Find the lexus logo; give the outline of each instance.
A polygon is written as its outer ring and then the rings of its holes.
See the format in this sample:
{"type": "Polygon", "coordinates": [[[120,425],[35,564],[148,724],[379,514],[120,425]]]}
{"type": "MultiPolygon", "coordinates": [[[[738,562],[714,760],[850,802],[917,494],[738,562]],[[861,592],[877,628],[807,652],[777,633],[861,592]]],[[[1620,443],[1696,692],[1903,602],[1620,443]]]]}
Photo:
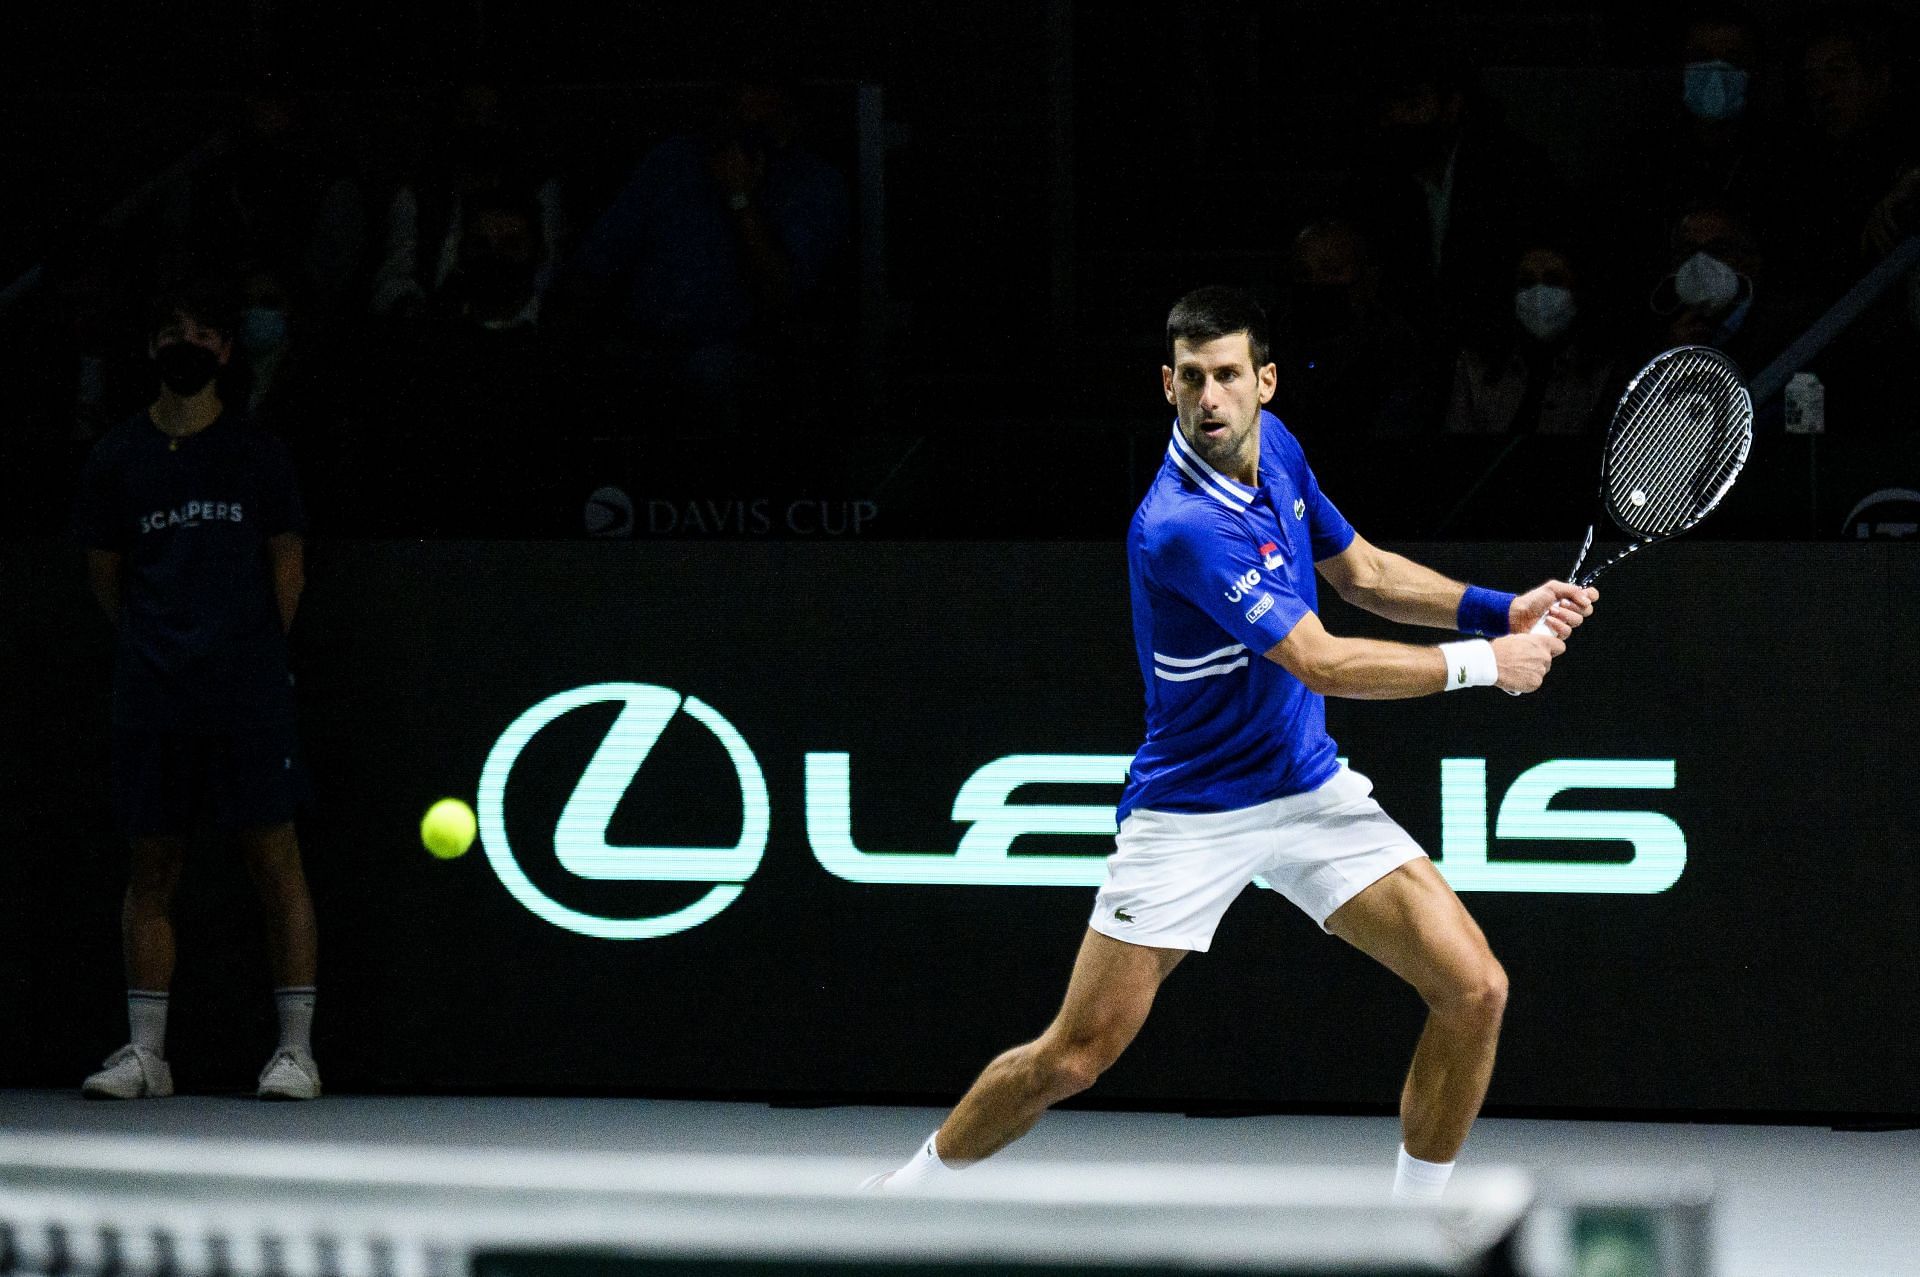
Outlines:
{"type": "MultiPolygon", "coordinates": [[[[600,939],[645,939],[673,935],[707,922],[739,897],[768,849],[770,802],[761,766],[740,732],[712,706],[668,688],[640,683],[602,683],[556,693],[520,715],[499,737],[485,760],[477,798],[479,827],[488,862],[518,903],[551,925],[600,939]],[[574,785],[553,831],[559,867],[584,880],[712,883],[700,900],[662,916],[611,917],[580,911],[551,899],[532,882],[508,845],[503,798],[513,768],[532,738],[572,710],[612,702],[622,709],[574,785]],[[732,764],[742,810],[740,835],[732,847],[609,845],[607,835],[616,809],[674,717],[682,712],[713,734],[732,764]]],[[[805,838],[819,867],[839,880],[868,884],[1093,888],[1102,883],[1114,831],[1112,793],[1127,778],[1130,754],[1009,754],[984,763],[961,784],[951,803],[951,819],[967,827],[957,842],[903,850],[867,850],[854,843],[852,757],[843,751],[808,751],[803,756],[805,838]],[[1011,853],[1015,841],[1033,834],[1099,839],[1083,853],[1011,853]],[[1099,790],[1083,803],[1016,801],[1026,786],[1090,786],[1099,790]]],[[[1687,838],[1673,818],[1658,812],[1610,808],[1588,811],[1552,805],[1567,790],[1674,790],[1677,780],[1673,759],[1552,759],[1527,767],[1501,795],[1489,790],[1486,757],[1440,758],[1440,869],[1457,891],[1655,894],[1673,887],[1687,865],[1687,838]],[[1633,850],[1625,859],[1526,859],[1511,851],[1496,859],[1488,854],[1493,841],[1624,842],[1633,850]]]]}
{"type": "Polygon", "coordinates": [[[556,926],[601,939],[642,939],[669,935],[703,924],[735,900],[760,863],[769,835],[769,804],[765,780],[757,760],[739,731],[711,705],[661,686],[633,683],[604,683],[569,690],[543,700],[516,719],[497,740],[484,765],[478,795],[478,821],[487,858],[502,883],[526,909],[556,926]],[[598,881],[666,881],[716,884],[700,900],[663,916],[609,917],[577,911],[550,898],[533,883],[515,857],[508,840],[504,815],[504,792],[514,764],[532,738],[569,711],[606,702],[621,702],[621,711],[568,798],[555,829],[554,848],[560,867],[579,877],[598,881]],[[711,732],[723,746],[734,768],[743,812],[740,836],[732,847],[609,846],[607,835],[614,810],[675,714],[683,712],[711,732]]]}

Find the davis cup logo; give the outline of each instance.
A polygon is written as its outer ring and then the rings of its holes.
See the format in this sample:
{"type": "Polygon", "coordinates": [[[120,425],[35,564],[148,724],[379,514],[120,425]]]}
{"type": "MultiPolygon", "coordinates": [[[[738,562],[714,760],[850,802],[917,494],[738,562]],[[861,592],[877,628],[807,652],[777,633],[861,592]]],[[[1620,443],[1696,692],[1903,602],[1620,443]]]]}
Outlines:
{"type": "Polygon", "coordinates": [[[478,796],[478,821],[487,858],[500,881],[523,906],[550,923],[585,935],[609,939],[641,939],[669,935],[704,923],[734,901],[758,866],[767,845],[770,809],[764,776],[747,742],[728,720],[704,702],[658,685],[606,682],[551,695],[521,715],[499,736],[484,765],[478,796]],[[509,845],[504,814],[505,785],[521,752],[534,736],[571,710],[611,701],[624,702],[621,712],[596,751],[564,807],[554,833],[554,849],[561,868],[581,878],[602,881],[707,882],[717,884],[698,901],[665,916],[611,918],[577,911],[550,898],[530,880],[509,845]],[[681,711],[709,730],[724,747],[736,774],[743,812],[740,836],[732,847],[612,846],[605,840],[615,809],[671,720],[681,711]]]}

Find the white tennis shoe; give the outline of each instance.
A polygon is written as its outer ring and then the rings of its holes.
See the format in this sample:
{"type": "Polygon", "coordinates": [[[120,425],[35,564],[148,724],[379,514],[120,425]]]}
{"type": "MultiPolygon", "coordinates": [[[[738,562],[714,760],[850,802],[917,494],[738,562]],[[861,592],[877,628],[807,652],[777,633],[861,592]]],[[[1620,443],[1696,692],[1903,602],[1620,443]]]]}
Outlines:
{"type": "Polygon", "coordinates": [[[861,1193],[883,1193],[887,1191],[883,1185],[891,1178],[894,1172],[889,1170],[871,1176],[861,1181],[856,1190],[861,1193]]]}
{"type": "Polygon", "coordinates": [[[103,1068],[88,1077],[82,1085],[82,1096],[93,1099],[166,1098],[174,1093],[169,1063],[155,1052],[128,1043],[104,1060],[103,1068]]]}
{"type": "Polygon", "coordinates": [[[257,1095],[262,1100],[311,1100],[319,1097],[322,1092],[317,1064],[309,1052],[298,1048],[282,1047],[271,1057],[260,1074],[257,1095]]]}

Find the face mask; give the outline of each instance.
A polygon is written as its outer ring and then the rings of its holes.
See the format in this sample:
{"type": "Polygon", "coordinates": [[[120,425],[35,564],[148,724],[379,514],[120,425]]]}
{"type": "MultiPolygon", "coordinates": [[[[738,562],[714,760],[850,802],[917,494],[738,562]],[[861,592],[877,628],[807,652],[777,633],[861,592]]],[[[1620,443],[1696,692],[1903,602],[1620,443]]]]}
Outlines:
{"type": "Polygon", "coordinates": [[[248,308],[243,315],[238,335],[239,345],[253,357],[285,345],[287,330],[287,313],[281,308],[260,306],[248,308]]]}
{"type": "Polygon", "coordinates": [[[1550,342],[1565,332],[1578,314],[1573,292],[1565,288],[1544,283],[1539,283],[1519,290],[1515,293],[1514,310],[1516,319],[1533,337],[1542,342],[1550,342]]]}
{"type": "Polygon", "coordinates": [[[1717,311],[1731,304],[1740,293],[1740,276],[1724,261],[1704,251],[1698,251],[1681,264],[1673,276],[1674,293],[1682,304],[1717,311]]]}
{"type": "Polygon", "coordinates": [[[153,356],[162,381],[176,394],[184,397],[196,394],[212,380],[219,368],[219,357],[205,347],[182,341],[160,347],[153,356]]]}
{"type": "Polygon", "coordinates": [[[1686,64],[1683,75],[1683,100],[1688,111],[1697,118],[1714,121],[1723,121],[1736,118],[1743,114],[1749,73],[1725,61],[1717,60],[1686,64]]]}

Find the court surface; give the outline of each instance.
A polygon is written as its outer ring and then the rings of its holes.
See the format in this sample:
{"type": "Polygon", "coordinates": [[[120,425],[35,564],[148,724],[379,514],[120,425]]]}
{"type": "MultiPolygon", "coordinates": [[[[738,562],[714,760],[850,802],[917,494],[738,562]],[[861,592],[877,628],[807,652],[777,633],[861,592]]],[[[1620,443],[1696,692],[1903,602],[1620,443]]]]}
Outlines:
{"type": "MultiPolygon", "coordinates": [[[[502,1163],[560,1153],[587,1159],[639,1154],[695,1158],[816,1157],[861,1160],[873,1171],[897,1165],[940,1119],[936,1110],[892,1107],[778,1108],[756,1103],[551,1098],[343,1096],[308,1104],[266,1105],[247,1097],[181,1096],[158,1102],[90,1103],[62,1091],[0,1091],[0,1131],[8,1135],[109,1135],[270,1141],[289,1152],[322,1145],[486,1148],[498,1152],[502,1163]]],[[[1608,1171],[1702,1173],[1714,1183],[1711,1231],[1716,1272],[1723,1277],[1896,1277],[1920,1272],[1920,1131],[1861,1132],[1790,1126],[1708,1125],[1484,1119],[1476,1129],[1461,1168],[1507,1166],[1538,1173],[1608,1171]]],[[[1051,1114],[1024,1140],[990,1166],[1048,1163],[1199,1164],[1250,1172],[1308,1165],[1377,1174],[1384,1191],[1398,1132],[1392,1119],[1328,1117],[1187,1118],[1180,1115],[1068,1111],[1051,1114]]]]}

